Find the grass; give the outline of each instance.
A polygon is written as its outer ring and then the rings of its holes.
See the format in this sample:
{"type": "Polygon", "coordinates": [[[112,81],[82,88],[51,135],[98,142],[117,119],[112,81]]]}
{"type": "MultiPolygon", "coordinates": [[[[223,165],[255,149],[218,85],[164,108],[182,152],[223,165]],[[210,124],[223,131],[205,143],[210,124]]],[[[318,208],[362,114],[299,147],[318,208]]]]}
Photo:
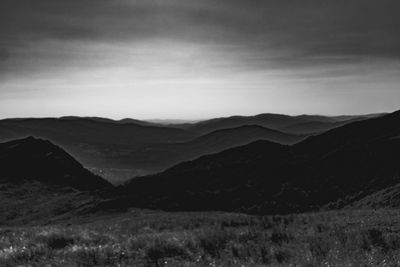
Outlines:
{"type": "Polygon", "coordinates": [[[85,222],[29,227],[0,227],[0,266],[170,266],[357,266],[400,266],[400,210],[371,210],[326,212],[283,216],[270,216],[260,217],[238,214],[216,213],[171,213],[144,211],[133,211],[129,213],[112,216],[105,216],[85,222]]]}

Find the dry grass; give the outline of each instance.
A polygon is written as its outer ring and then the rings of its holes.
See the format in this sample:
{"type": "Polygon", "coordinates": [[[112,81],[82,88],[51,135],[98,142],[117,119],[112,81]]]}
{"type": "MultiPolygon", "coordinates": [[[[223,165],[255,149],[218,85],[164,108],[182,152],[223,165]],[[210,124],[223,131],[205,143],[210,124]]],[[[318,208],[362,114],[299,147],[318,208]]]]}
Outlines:
{"type": "Polygon", "coordinates": [[[164,266],[386,266],[400,266],[400,211],[392,210],[378,211],[345,211],[295,215],[258,217],[236,214],[210,213],[185,213],[137,212],[111,217],[103,217],[89,223],[32,227],[0,228],[0,266],[164,266]]]}

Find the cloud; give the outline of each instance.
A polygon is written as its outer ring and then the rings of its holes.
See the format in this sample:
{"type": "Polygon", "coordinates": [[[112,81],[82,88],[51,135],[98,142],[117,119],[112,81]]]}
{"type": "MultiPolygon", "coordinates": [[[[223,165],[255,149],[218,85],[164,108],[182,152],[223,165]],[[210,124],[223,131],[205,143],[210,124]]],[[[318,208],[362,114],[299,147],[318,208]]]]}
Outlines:
{"type": "Polygon", "coordinates": [[[278,88],[295,88],[297,83],[306,83],[315,90],[326,91],[334,86],[335,81],[350,81],[353,88],[359,79],[365,85],[366,78],[374,80],[377,88],[385,88],[385,79],[391,82],[391,89],[398,81],[400,54],[400,17],[398,13],[400,2],[395,0],[172,0],[1,0],[0,8],[0,97],[11,90],[28,91],[33,82],[39,92],[41,87],[50,90],[66,90],[63,82],[78,89],[80,84],[86,88],[100,85],[99,80],[111,87],[115,84],[120,88],[135,86],[139,91],[154,81],[160,89],[160,83],[179,85],[198,90],[198,83],[215,88],[215,94],[219,95],[218,88],[233,88],[246,94],[247,87],[270,88],[277,80],[284,81],[278,88]],[[230,77],[240,77],[241,90],[230,77]]]}
{"type": "Polygon", "coordinates": [[[307,0],[302,1],[286,0],[249,1],[243,0],[171,0],[167,1],[159,0],[99,0],[95,1],[87,0],[2,0],[0,13],[2,49],[11,50],[16,44],[28,44],[43,39],[102,41],[131,41],[155,38],[161,38],[194,42],[225,44],[234,44],[243,49],[253,49],[260,52],[271,47],[296,52],[303,56],[312,55],[367,55],[393,57],[399,55],[400,36],[398,32],[400,21],[397,11],[400,6],[397,0],[339,0],[335,1],[307,0]]]}

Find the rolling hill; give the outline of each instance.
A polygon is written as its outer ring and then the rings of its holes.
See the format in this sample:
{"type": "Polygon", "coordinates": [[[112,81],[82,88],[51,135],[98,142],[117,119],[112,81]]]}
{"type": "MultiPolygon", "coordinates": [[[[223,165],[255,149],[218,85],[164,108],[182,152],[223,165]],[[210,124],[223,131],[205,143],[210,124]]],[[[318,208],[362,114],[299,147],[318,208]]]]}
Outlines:
{"type": "Polygon", "coordinates": [[[185,123],[181,125],[158,125],[152,122],[130,119],[116,120],[94,117],[82,117],[42,118],[12,119],[0,120],[0,142],[28,136],[33,136],[46,139],[60,146],[93,172],[102,176],[115,184],[119,184],[133,177],[157,173],[183,161],[191,160],[204,155],[223,151],[223,150],[250,143],[257,140],[265,140],[285,144],[293,144],[303,139],[311,133],[321,132],[347,123],[352,120],[358,120],[364,118],[351,116],[331,117],[303,115],[295,117],[275,114],[262,114],[252,117],[237,116],[217,119],[195,123],[185,123]],[[285,130],[275,130],[281,127],[285,130]],[[295,134],[291,132],[302,133],[295,134]]]}
{"type": "Polygon", "coordinates": [[[184,128],[195,133],[204,134],[212,132],[221,129],[238,127],[246,125],[256,125],[292,134],[309,134],[307,135],[323,132],[356,120],[361,120],[373,117],[381,116],[383,114],[375,114],[355,116],[339,116],[335,117],[312,115],[308,115],[290,116],[286,115],[265,113],[254,116],[236,116],[207,120],[196,123],[189,126],[186,125],[184,128]]]}
{"type": "MultiPolygon", "coordinates": [[[[148,126],[136,124],[130,121],[127,123],[115,122],[111,120],[98,118],[88,118],[67,117],[58,119],[53,118],[35,119],[9,119],[0,121],[0,141],[4,141],[31,136],[47,139],[62,147],[81,162],[87,167],[100,173],[109,169],[116,170],[118,176],[119,170],[127,171],[130,177],[142,172],[140,163],[136,164],[138,158],[132,158],[126,159],[131,152],[145,151],[147,147],[154,144],[180,142],[193,139],[195,134],[179,129],[164,127],[148,126]]],[[[151,166],[150,169],[142,171],[144,173],[155,171],[151,166]]],[[[113,180],[111,175],[108,179],[113,180]]]]}
{"type": "Polygon", "coordinates": [[[252,141],[261,140],[266,140],[282,144],[293,144],[300,141],[301,139],[305,138],[305,136],[290,134],[276,130],[269,129],[258,125],[245,125],[240,127],[232,128],[228,128],[212,132],[201,136],[193,140],[185,143],[188,144],[205,147],[213,147],[217,146],[216,150],[220,150],[223,146],[228,147],[237,146],[249,143],[252,141]]]}
{"type": "Polygon", "coordinates": [[[112,185],[100,177],[93,174],[84,168],[81,164],[60,148],[47,141],[28,137],[28,138],[16,140],[0,144],[0,223],[31,222],[37,220],[47,220],[86,209],[101,199],[102,193],[112,189],[112,185]]]}
{"type": "Polygon", "coordinates": [[[399,183],[400,163],[400,111],[381,117],[352,123],[308,139],[292,146],[285,146],[265,141],[260,141],[212,155],[204,156],[196,160],[179,164],[162,173],[156,175],[132,179],[126,187],[121,189],[125,195],[123,201],[132,205],[171,210],[220,210],[262,213],[285,213],[298,212],[328,207],[340,208],[374,193],[399,183]]]}
{"type": "MultiPolygon", "coordinates": [[[[0,186],[0,197],[3,201],[0,210],[5,222],[18,222],[52,217],[56,218],[85,210],[99,211],[108,209],[121,210],[132,207],[186,211],[203,211],[216,210],[263,214],[274,214],[300,212],[314,210],[349,207],[376,206],[380,203],[384,205],[397,205],[400,180],[400,111],[382,117],[354,122],[292,145],[285,145],[267,141],[257,141],[185,162],[180,163],[159,174],[134,178],[126,184],[115,189],[107,182],[87,170],[65,151],[49,142],[31,137],[0,144],[1,173],[0,186]]],[[[181,153],[198,149],[209,147],[221,149],[226,146],[243,140],[243,137],[260,138],[267,134],[279,138],[292,136],[258,126],[244,126],[238,128],[222,130],[182,143],[181,153]]]]}
{"type": "Polygon", "coordinates": [[[305,136],[288,134],[281,132],[254,125],[248,125],[235,128],[219,130],[196,138],[190,141],[184,142],[165,144],[161,144],[150,146],[144,151],[140,151],[136,153],[133,150],[126,159],[142,163],[141,167],[146,168],[152,168],[156,167],[160,171],[172,166],[180,162],[194,159],[204,155],[220,152],[227,149],[247,144],[259,140],[271,140],[278,143],[287,144],[292,144],[305,138],[305,136]]]}
{"type": "Polygon", "coordinates": [[[133,176],[159,172],[182,161],[192,159],[210,153],[217,152],[240,145],[246,144],[259,139],[273,141],[286,144],[290,144],[303,138],[303,136],[292,135],[254,125],[244,126],[233,129],[224,129],[204,136],[185,130],[163,126],[155,126],[149,123],[128,119],[118,121],[102,118],[63,117],[59,119],[50,118],[38,119],[9,119],[0,121],[0,142],[32,135],[39,138],[47,139],[61,146],[87,167],[111,181],[118,183],[133,176]]]}

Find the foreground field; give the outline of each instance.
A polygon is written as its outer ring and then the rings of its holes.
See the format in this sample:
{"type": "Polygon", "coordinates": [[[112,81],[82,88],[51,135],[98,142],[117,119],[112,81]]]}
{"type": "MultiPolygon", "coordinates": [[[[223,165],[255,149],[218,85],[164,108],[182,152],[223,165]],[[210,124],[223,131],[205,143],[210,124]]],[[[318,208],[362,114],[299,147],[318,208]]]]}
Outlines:
{"type": "Polygon", "coordinates": [[[215,213],[170,213],[134,210],[126,214],[118,214],[114,216],[101,216],[74,221],[41,226],[11,227],[0,227],[0,266],[165,266],[400,266],[400,210],[378,210],[323,212],[319,213],[282,216],[271,216],[259,217],[237,214],[215,213]]]}

